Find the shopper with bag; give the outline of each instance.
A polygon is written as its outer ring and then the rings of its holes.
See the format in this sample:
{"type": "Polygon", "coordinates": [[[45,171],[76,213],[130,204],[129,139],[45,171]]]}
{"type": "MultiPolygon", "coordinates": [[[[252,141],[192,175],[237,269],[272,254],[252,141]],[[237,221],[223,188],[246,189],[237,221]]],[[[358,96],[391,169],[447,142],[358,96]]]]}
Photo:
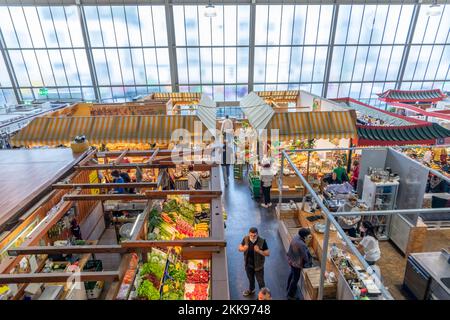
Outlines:
{"type": "Polygon", "coordinates": [[[202,189],[202,186],[200,180],[200,175],[198,172],[194,171],[194,169],[193,165],[189,165],[188,171],[189,169],[188,176],[188,186],[189,190],[198,190],[202,189]]]}
{"type": "Polygon", "coordinates": [[[270,190],[272,186],[272,182],[274,177],[274,174],[272,170],[271,165],[269,160],[263,160],[262,165],[262,169],[260,173],[261,177],[262,190],[264,199],[264,203],[261,204],[262,207],[268,208],[272,206],[270,194],[270,190]]]}

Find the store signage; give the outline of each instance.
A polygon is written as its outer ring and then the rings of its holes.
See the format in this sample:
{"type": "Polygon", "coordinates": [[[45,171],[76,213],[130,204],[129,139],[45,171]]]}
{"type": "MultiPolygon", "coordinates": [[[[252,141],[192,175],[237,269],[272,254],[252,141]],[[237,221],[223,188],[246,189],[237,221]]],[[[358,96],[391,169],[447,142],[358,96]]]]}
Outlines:
{"type": "Polygon", "coordinates": [[[48,89],[46,88],[40,88],[39,91],[39,95],[42,96],[48,96],[48,89]]]}
{"type": "MultiPolygon", "coordinates": [[[[99,183],[99,181],[97,171],[91,171],[91,173],[89,175],[89,182],[92,183],[99,183]]],[[[91,193],[94,194],[99,194],[100,192],[100,190],[98,189],[91,189],[91,193]]]]}

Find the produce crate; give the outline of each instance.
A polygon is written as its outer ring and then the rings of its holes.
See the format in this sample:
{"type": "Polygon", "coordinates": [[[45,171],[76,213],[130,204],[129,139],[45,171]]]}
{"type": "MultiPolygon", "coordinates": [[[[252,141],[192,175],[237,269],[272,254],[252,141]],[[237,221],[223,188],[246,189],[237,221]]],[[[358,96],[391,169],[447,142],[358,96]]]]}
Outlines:
{"type": "Polygon", "coordinates": [[[235,164],[234,167],[234,178],[237,179],[242,179],[243,177],[243,164],[235,164]]]}
{"type": "Polygon", "coordinates": [[[249,187],[251,191],[252,195],[253,198],[255,199],[260,198],[261,188],[261,182],[259,176],[253,173],[250,173],[248,177],[249,179],[249,187]]]}
{"type": "Polygon", "coordinates": [[[188,180],[186,179],[182,179],[184,180],[175,180],[175,186],[176,190],[188,190],[188,180]]]}
{"type": "MultiPolygon", "coordinates": [[[[311,299],[312,300],[318,300],[318,291],[320,284],[320,268],[318,267],[311,268],[303,269],[304,274],[305,278],[304,284],[306,288],[306,291],[311,299]]],[[[323,299],[336,299],[337,289],[337,283],[331,283],[325,282],[324,285],[323,299]]]]}
{"type": "MultiPolygon", "coordinates": [[[[104,283],[101,281],[87,281],[89,282],[84,282],[86,292],[88,299],[97,299],[100,295],[102,291],[104,283]]],[[[83,269],[83,271],[89,271],[96,272],[101,271],[103,270],[102,261],[100,260],[89,260],[86,264],[83,269]]]]}

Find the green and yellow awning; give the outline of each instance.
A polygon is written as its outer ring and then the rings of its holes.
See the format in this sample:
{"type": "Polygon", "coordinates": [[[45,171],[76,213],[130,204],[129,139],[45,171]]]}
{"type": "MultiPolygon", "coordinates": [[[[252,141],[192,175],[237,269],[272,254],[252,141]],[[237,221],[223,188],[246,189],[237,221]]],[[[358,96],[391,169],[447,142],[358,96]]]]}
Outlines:
{"type": "Polygon", "coordinates": [[[182,115],[160,116],[156,115],[154,116],[110,116],[88,117],[40,117],[35,119],[10,140],[16,146],[46,145],[51,146],[71,143],[76,135],[85,135],[88,141],[93,144],[110,143],[167,143],[174,140],[178,140],[179,136],[183,134],[181,130],[185,129],[193,135],[195,134],[195,128],[200,129],[202,133],[207,129],[197,116],[180,116],[182,115]]]}
{"type": "Polygon", "coordinates": [[[357,138],[356,119],[356,115],[350,111],[319,111],[317,112],[300,112],[276,113],[271,119],[266,129],[278,129],[280,138],[282,140],[312,139],[357,138]]]}

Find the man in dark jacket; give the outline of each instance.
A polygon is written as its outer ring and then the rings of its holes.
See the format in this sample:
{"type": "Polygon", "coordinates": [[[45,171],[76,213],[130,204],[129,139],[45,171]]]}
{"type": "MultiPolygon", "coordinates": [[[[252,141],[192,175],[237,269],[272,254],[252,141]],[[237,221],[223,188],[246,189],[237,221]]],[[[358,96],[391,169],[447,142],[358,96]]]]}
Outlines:
{"type": "Polygon", "coordinates": [[[245,268],[247,276],[249,280],[249,289],[245,290],[243,294],[245,296],[253,295],[255,292],[255,276],[258,283],[259,288],[261,289],[265,287],[264,276],[264,267],[265,257],[269,256],[270,254],[266,241],[266,240],[258,236],[258,232],[257,228],[253,227],[249,229],[249,234],[245,237],[243,239],[239,247],[239,251],[244,253],[245,268]]]}
{"type": "Polygon", "coordinates": [[[307,245],[312,238],[310,230],[306,228],[301,228],[296,236],[292,240],[289,247],[287,255],[288,264],[290,265],[291,271],[288,279],[287,288],[287,298],[290,300],[295,300],[296,298],[297,285],[300,277],[301,272],[303,268],[307,268],[312,266],[312,258],[307,245]]]}

